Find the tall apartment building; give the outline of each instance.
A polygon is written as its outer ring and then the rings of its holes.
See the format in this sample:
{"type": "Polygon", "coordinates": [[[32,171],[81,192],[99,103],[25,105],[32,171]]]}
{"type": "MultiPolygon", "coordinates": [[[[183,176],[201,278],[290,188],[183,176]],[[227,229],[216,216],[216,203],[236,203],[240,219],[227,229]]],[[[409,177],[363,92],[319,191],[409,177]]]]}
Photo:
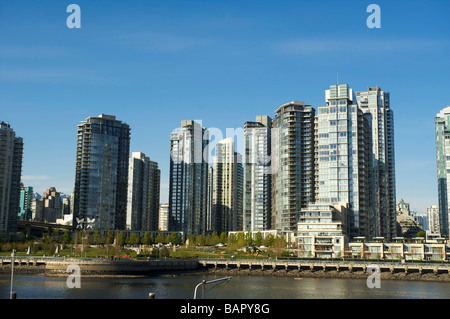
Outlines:
{"type": "Polygon", "coordinates": [[[31,205],[33,197],[33,187],[29,186],[21,186],[20,197],[20,212],[18,216],[19,221],[20,220],[31,220],[32,216],[32,212],[31,205]]]}
{"type": "Polygon", "coordinates": [[[235,144],[232,138],[227,138],[217,143],[215,151],[214,166],[211,225],[213,231],[217,231],[218,233],[242,230],[243,196],[243,174],[242,155],[235,151],[235,144]]]}
{"type": "Polygon", "coordinates": [[[17,231],[17,218],[20,211],[20,202],[21,180],[22,167],[23,149],[23,138],[17,137],[14,131],[8,123],[1,121],[0,124],[0,239],[9,240],[12,235],[17,231]]]}
{"type": "Polygon", "coordinates": [[[159,221],[159,227],[158,227],[160,231],[168,231],[168,227],[169,211],[169,205],[167,204],[161,204],[159,207],[159,218],[158,223],[159,221]]]}
{"type": "Polygon", "coordinates": [[[272,164],[275,169],[272,175],[272,220],[271,222],[272,228],[282,231],[295,231],[297,228],[298,216],[301,209],[309,203],[314,202],[315,193],[314,190],[314,181],[315,177],[314,166],[314,125],[315,111],[313,107],[302,102],[294,101],[283,105],[278,108],[275,113],[275,117],[272,122],[273,131],[272,134],[272,164]]]}
{"type": "Polygon", "coordinates": [[[329,90],[326,90],[326,106],[318,106],[318,113],[316,129],[316,162],[317,175],[316,204],[336,204],[341,202],[349,204],[347,216],[347,228],[349,238],[370,235],[370,218],[368,208],[368,173],[371,148],[369,130],[367,120],[358,106],[352,90],[345,84],[331,85],[329,90]]]}
{"type": "Polygon", "coordinates": [[[77,143],[76,166],[74,197],[73,225],[74,229],[107,230],[124,230],[126,226],[127,194],[130,139],[130,129],[129,125],[118,120],[112,115],[101,114],[97,117],[90,117],[78,124],[77,143]]]}
{"type": "Polygon", "coordinates": [[[271,165],[271,137],[272,119],[267,116],[257,116],[255,121],[246,121],[244,127],[245,150],[244,159],[244,182],[243,215],[243,231],[262,231],[271,229],[271,186],[272,181],[271,176],[273,172],[271,165]]]}
{"type": "Polygon", "coordinates": [[[440,233],[439,211],[439,209],[436,205],[432,205],[428,207],[427,208],[427,231],[431,233],[438,234],[440,233]]]}
{"type": "Polygon", "coordinates": [[[378,87],[370,88],[366,91],[357,92],[356,95],[358,105],[366,117],[368,122],[372,148],[369,171],[369,215],[373,217],[371,221],[371,236],[383,237],[389,240],[396,237],[396,198],[395,175],[394,134],[394,125],[393,112],[390,108],[390,97],[388,92],[385,92],[378,87]]]}
{"type": "Polygon", "coordinates": [[[128,183],[127,223],[126,228],[130,230],[143,231],[157,231],[159,226],[160,171],[158,168],[158,163],[150,160],[144,153],[138,152],[133,152],[129,162],[128,183]]]}
{"type": "Polygon", "coordinates": [[[51,187],[45,191],[40,200],[42,201],[43,206],[42,217],[38,220],[51,223],[55,223],[57,219],[62,219],[62,201],[60,192],[57,192],[56,187],[51,187]]]}
{"type": "Polygon", "coordinates": [[[450,199],[449,194],[450,185],[449,181],[450,173],[450,105],[442,110],[437,114],[435,119],[436,139],[437,176],[438,182],[438,195],[440,230],[441,236],[449,236],[450,232],[449,228],[450,210],[450,199]]]}
{"type": "Polygon", "coordinates": [[[182,120],[181,127],[171,133],[170,142],[170,166],[169,189],[169,231],[183,231],[186,236],[190,234],[206,234],[207,226],[208,171],[208,145],[209,141],[208,132],[198,123],[192,120],[182,120]]]}

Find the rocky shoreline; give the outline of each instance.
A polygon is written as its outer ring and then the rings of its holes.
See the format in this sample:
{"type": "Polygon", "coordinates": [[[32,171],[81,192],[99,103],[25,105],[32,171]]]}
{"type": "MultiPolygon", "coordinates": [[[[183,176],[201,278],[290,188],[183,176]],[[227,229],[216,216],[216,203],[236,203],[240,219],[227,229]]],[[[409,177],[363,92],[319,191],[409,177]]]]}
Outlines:
{"type": "MultiPolygon", "coordinates": [[[[242,270],[234,269],[217,269],[211,268],[207,270],[207,273],[228,276],[259,276],[282,277],[291,277],[299,279],[302,278],[330,278],[353,279],[367,279],[370,274],[362,271],[352,271],[352,272],[344,270],[339,271],[333,270],[326,271],[320,270],[304,270],[300,271],[294,270],[275,270],[277,271],[254,269],[240,269],[242,270]]],[[[425,281],[446,282],[450,282],[450,274],[440,273],[441,274],[429,273],[420,274],[418,273],[411,273],[397,272],[393,273],[389,272],[382,272],[379,278],[386,280],[404,280],[425,281]]]]}

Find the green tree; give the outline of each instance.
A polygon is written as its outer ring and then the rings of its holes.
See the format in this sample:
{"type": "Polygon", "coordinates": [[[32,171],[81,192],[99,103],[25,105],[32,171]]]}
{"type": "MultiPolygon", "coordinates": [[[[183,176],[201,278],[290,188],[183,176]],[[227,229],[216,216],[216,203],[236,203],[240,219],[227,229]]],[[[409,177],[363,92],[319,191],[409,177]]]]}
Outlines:
{"type": "Polygon", "coordinates": [[[68,230],[65,230],[63,236],[63,243],[66,244],[70,244],[71,242],[71,236],[68,230]]]}
{"type": "Polygon", "coordinates": [[[204,246],[206,243],[206,241],[203,235],[201,234],[200,234],[196,236],[196,240],[195,241],[197,245],[204,246]]]}
{"type": "Polygon", "coordinates": [[[226,232],[222,232],[220,235],[220,243],[225,244],[227,242],[228,238],[227,239],[227,234],[226,232]]]}
{"type": "Polygon", "coordinates": [[[170,237],[170,242],[175,245],[177,245],[181,242],[180,241],[178,237],[177,233],[172,233],[170,237]]]}
{"type": "Polygon", "coordinates": [[[93,234],[93,238],[94,244],[101,244],[101,239],[100,230],[95,230],[93,234]]]}
{"type": "Polygon", "coordinates": [[[153,239],[149,232],[147,230],[144,234],[143,238],[142,239],[141,243],[145,245],[149,245],[152,244],[153,240],[153,239]]]}
{"type": "Polygon", "coordinates": [[[141,239],[137,233],[133,232],[130,237],[129,242],[129,244],[134,245],[136,245],[140,243],[141,241],[141,239]]]}
{"type": "Polygon", "coordinates": [[[425,232],[423,231],[419,231],[416,236],[419,237],[425,237],[425,232]]]}
{"type": "Polygon", "coordinates": [[[261,232],[258,231],[255,235],[255,237],[254,244],[258,246],[261,246],[263,242],[263,240],[261,232]]]}
{"type": "Polygon", "coordinates": [[[159,251],[160,258],[161,257],[169,257],[170,253],[168,249],[166,248],[168,247],[163,246],[159,251]]]}
{"type": "Polygon", "coordinates": [[[163,233],[158,233],[158,234],[155,241],[157,242],[155,243],[164,243],[164,239],[165,240],[163,235],[161,234],[163,233]]]}

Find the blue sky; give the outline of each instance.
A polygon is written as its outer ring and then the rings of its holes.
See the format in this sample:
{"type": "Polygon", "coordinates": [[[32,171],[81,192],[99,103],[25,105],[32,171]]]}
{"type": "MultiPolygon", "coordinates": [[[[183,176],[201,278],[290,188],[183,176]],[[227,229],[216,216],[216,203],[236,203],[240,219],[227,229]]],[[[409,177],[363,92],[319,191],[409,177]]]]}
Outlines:
{"type": "Polygon", "coordinates": [[[83,0],[61,1],[1,0],[0,8],[0,120],[8,121],[25,143],[23,169],[23,182],[41,193],[51,186],[68,193],[73,190],[74,180],[77,124],[85,118],[103,113],[115,115],[132,127],[131,151],[142,151],[159,163],[162,172],[161,202],[167,201],[170,132],[185,119],[202,120],[204,126],[223,129],[243,127],[245,121],[254,119],[256,115],[272,115],[279,106],[295,99],[317,107],[324,104],[325,90],[339,78],[339,83],[347,83],[356,91],[377,85],[391,94],[391,105],[395,118],[397,201],[403,198],[414,209],[424,212],[427,206],[437,203],[434,117],[439,110],[450,104],[449,76],[450,66],[450,1],[416,1],[320,1],[101,1],[83,0]],[[73,2],[81,7],[81,29],[68,29],[66,7],[73,2]],[[381,7],[381,29],[368,29],[366,7],[373,2],[381,7]]]}

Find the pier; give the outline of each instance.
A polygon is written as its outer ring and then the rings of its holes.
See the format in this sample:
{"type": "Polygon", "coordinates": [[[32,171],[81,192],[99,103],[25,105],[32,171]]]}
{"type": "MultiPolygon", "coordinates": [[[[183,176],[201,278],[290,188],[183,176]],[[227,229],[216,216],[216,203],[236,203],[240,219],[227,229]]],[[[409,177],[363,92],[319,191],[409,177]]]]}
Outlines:
{"type": "Polygon", "coordinates": [[[442,274],[450,274],[450,264],[414,263],[385,262],[369,261],[337,261],[315,260],[270,260],[248,259],[233,260],[227,259],[200,259],[199,262],[204,268],[212,268],[216,270],[258,270],[272,272],[280,270],[301,272],[305,270],[312,271],[321,271],[325,272],[330,271],[367,272],[369,266],[375,265],[379,267],[380,272],[389,272],[393,274],[401,272],[406,273],[416,273],[423,274],[427,273],[442,274]]]}

